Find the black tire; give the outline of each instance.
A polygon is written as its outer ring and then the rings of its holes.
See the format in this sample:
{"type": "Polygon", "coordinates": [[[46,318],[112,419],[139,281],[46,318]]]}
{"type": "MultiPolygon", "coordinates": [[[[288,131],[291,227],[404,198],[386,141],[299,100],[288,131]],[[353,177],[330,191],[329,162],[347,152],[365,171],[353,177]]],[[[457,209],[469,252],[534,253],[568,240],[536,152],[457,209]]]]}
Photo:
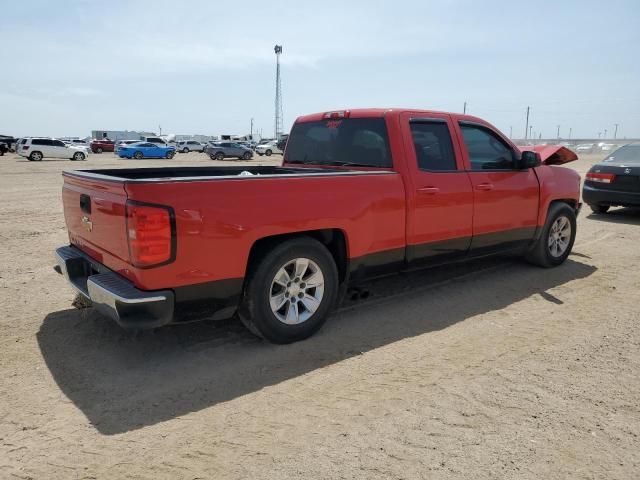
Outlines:
{"type": "Polygon", "coordinates": [[[144,156],[144,154],[140,151],[136,151],[133,156],[134,159],[142,159],[144,156]]]}
{"type": "Polygon", "coordinates": [[[224,160],[225,156],[223,152],[219,152],[215,153],[213,158],[216,160],[220,161],[224,160]]]}
{"type": "Polygon", "coordinates": [[[268,148],[265,152],[266,157],[267,156],[271,156],[272,155],[272,151],[269,149],[268,148]]]}
{"type": "Polygon", "coordinates": [[[184,149],[183,147],[182,153],[189,153],[189,148],[185,147],[184,149]]]}
{"type": "Polygon", "coordinates": [[[309,237],[300,237],[279,244],[261,255],[262,259],[248,274],[241,305],[238,313],[241,320],[251,332],[273,343],[284,344],[299,341],[309,337],[321,328],[334,306],[338,294],[339,280],[337,267],[331,254],[323,244],[309,237]],[[287,324],[277,318],[270,305],[272,283],[279,270],[289,262],[299,258],[312,260],[320,270],[324,278],[324,292],[316,311],[307,319],[297,324],[287,324]]]}
{"type": "Polygon", "coordinates": [[[168,151],[165,156],[166,159],[172,159],[175,155],[175,151],[168,151]]]}
{"type": "Polygon", "coordinates": [[[549,209],[546,221],[539,238],[533,247],[525,256],[526,260],[533,264],[546,268],[553,267],[562,264],[570,254],[575,240],[576,232],[576,217],[574,209],[567,204],[562,202],[552,203],[549,209]],[[551,253],[549,243],[553,225],[559,218],[564,216],[568,219],[571,229],[568,245],[566,249],[561,255],[555,256],[551,253]]]}
{"type": "Polygon", "coordinates": [[[42,161],[43,157],[42,153],[38,151],[33,151],[29,156],[29,160],[32,161],[42,161]]]}
{"type": "Polygon", "coordinates": [[[99,147],[95,149],[95,153],[99,154],[103,153],[103,149],[99,147]]]}
{"type": "Polygon", "coordinates": [[[248,152],[246,152],[242,155],[241,159],[244,160],[250,160],[251,158],[251,154],[248,152]]]}
{"type": "Polygon", "coordinates": [[[589,206],[593,213],[599,214],[603,214],[607,213],[611,206],[607,205],[590,204],[589,206]]]}
{"type": "Polygon", "coordinates": [[[80,152],[76,152],[71,159],[73,161],[84,161],[85,159],[86,158],[84,153],[80,152]]]}

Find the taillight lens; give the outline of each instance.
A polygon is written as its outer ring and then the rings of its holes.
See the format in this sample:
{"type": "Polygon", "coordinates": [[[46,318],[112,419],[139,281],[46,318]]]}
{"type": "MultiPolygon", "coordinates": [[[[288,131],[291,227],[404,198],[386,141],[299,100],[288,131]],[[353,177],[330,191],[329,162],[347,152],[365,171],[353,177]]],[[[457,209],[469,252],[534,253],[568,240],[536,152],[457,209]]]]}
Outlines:
{"type": "Polygon", "coordinates": [[[609,184],[613,183],[615,179],[615,174],[603,173],[592,173],[590,172],[586,174],[586,180],[593,182],[609,184]]]}
{"type": "Polygon", "coordinates": [[[28,150],[29,148],[29,146],[27,145],[23,145],[22,148],[24,150],[28,150]]]}
{"type": "Polygon", "coordinates": [[[175,219],[171,208],[162,206],[142,204],[137,202],[127,201],[126,207],[127,227],[127,233],[131,263],[138,267],[149,267],[172,262],[175,256],[175,219]]]}

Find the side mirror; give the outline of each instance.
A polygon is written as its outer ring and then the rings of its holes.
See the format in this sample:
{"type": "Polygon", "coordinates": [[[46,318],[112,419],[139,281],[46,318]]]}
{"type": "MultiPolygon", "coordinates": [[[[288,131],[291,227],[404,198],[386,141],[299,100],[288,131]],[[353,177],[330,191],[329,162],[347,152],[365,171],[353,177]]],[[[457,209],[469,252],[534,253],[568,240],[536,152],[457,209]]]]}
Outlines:
{"type": "Polygon", "coordinates": [[[533,168],[537,167],[541,165],[541,158],[539,153],[532,151],[526,150],[522,152],[519,164],[520,169],[526,169],[533,168]]]}

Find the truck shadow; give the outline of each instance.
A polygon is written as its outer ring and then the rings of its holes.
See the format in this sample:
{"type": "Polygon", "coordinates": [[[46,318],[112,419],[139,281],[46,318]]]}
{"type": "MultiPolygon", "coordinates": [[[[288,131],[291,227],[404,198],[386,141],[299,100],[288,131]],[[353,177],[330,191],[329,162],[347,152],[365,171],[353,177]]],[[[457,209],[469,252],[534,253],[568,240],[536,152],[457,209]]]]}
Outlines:
{"type": "Polygon", "coordinates": [[[545,292],[550,289],[593,274],[596,268],[570,259],[563,266],[553,269],[541,269],[513,260],[492,258],[400,275],[371,282],[366,286],[370,295],[367,300],[346,300],[317,335],[297,344],[277,346],[256,339],[237,322],[203,322],[165,328],[135,336],[120,329],[116,324],[97,315],[92,309],[59,311],[47,315],[37,335],[37,340],[46,363],[61,390],[81,410],[101,434],[112,435],[148,426],[228,401],[394,342],[442,329],[480,314],[500,309],[535,294],[563,309],[562,300],[545,292]]]}

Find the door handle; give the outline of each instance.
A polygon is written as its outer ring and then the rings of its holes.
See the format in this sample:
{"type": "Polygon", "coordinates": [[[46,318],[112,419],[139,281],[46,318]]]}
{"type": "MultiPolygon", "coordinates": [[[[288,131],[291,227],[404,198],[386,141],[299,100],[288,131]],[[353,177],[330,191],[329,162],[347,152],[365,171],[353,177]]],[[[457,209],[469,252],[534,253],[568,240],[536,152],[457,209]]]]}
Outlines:
{"type": "Polygon", "coordinates": [[[424,188],[419,188],[418,191],[419,193],[428,194],[435,194],[439,192],[439,188],[437,187],[422,187],[424,188]]]}
{"type": "Polygon", "coordinates": [[[494,185],[490,183],[480,183],[482,184],[478,184],[476,187],[477,190],[486,190],[484,191],[492,190],[494,187],[494,185]]]}

